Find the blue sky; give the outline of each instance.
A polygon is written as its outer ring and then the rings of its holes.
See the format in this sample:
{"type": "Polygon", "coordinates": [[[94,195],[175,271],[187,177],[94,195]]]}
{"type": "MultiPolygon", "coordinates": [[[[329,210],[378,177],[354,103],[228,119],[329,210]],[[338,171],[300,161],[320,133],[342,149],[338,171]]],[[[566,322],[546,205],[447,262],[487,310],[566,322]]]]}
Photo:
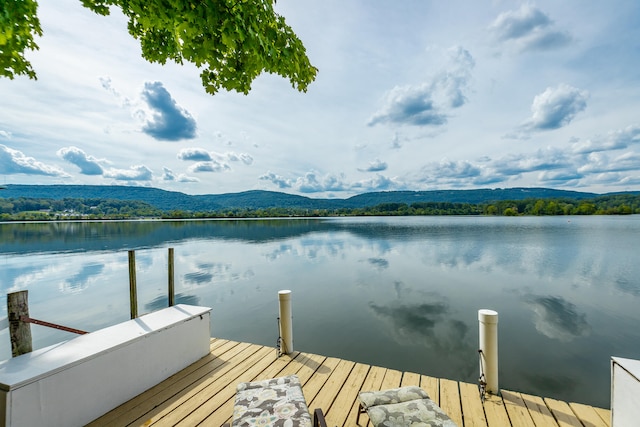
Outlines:
{"type": "Polygon", "coordinates": [[[0,184],[91,184],[148,186],[192,194],[215,194],[261,189],[318,197],[344,198],[369,191],[536,187],[602,192],[640,190],[640,3],[635,0],[583,1],[483,1],[279,0],[275,6],[303,41],[312,62],[320,72],[306,94],[295,91],[287,80],[274,75],[260,75],[248,96],[231,92],[206,95],[195,66],[149,64],[141,58],[139,43],[127,34],[125,17],[115,11],[105,18],[83,8],[79,0],[40,0],[39,14],[45,35],[37,41],[41,50],[28,54],[39,80],[0,78],[0,184]]]}

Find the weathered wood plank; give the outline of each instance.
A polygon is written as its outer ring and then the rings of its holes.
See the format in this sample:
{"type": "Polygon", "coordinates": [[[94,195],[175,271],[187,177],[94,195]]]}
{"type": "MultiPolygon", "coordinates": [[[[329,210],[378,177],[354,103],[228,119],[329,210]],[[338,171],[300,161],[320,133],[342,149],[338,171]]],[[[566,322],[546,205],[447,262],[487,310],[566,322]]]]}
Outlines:
{"type": "Polygon", "coordinates": [[[402,387],[409,386],[420,386],[420,374],[415,373],[405,372],[402,376],[401,385],[402,387]]]}
{"type": "Polygon", "coordinates": [[[504,401],[501,397],[493,395],[487,395],[483,404],[485,411],[486,419],[488,427],[499,427],[511,425],[509,416],[506,409],[504,401]]]}
{"type": "Polygon", "coordinates": [[[335,426],[341,426],[346,425],[346,421],[353,408],[357,403],[357,394],[361,389],[369,370],[370,366],[364,364],[356,363],[341,389],[337,395],[330,409],[327,414],[326,420],[328,425],[335,426]]]}
{"type": "MultiPolygon", "coordinates": [[[[321,365],[316,369],[306,382],[303,383],[303,392],[307,402],[309,404],[313,401],[325,384],[333,372],[339,365],[341,361],[340,359],[330,357],[325,359],[321,365]]],[[[327,408],[320,408],[325,412],[327,408]]],[[[315,408],[314,406],[310,405],[310,409],[315,408]]]]}
{"type": "Polygon", "coordinates": [[[594,409],[598,414],[602,420],[606,423],[607,426],[611,426],[611,410],[607,409],[594,407],[594,409]]]}
{"type": "Polygon", "coordinates": [[[463,425],[463,417],[458,382],[447,379],[440,379],[440,403],[439,405],[448,416],[457,424],[462,427],[463,425]]]}
{"type": "MultiPolygon", "coordinates": [[[[328,370],[332,370],[332,361],[326,359],[328,357],[313,354],[301,353],[294,361],[295,364],[301,365],[297,373],[302,385],[306,384],[317,371],[328,370]]],[[[332,359],[337,364],[338,359],[332,359]]],[[[305,395],[308,400],[310,396],[305,394],[305,395]]]]}
{"type": "Polygon", "coordinates": [[[575,403],[569,403],[570,408],[585,427],[608,427],[608,423],[605,423],[593,407],[587,405],[575,403]]]}
{"type": "Polygon", "coordinates": [[[464,427],[487,427],[487,423],[483,405],[479,393],[478,386],[474,384],[460,382],[459,385],[460,398],[462,409],[464,427]]]}
{"type": "MultiPolygon", "coordinates": [[[[381,390],[382,383],[386,372],[386,368],[371,366],[363,383],[360,391],[376,391],[381,390]]],[[[359,406],[359,402],[357,398],[343,426],[348,427],[355,426],[358,418],[359,406]]],[[[360,421],[363,426],[368,422],[368,417],[365,413],[360,416],[360,421]]]]}
{"type": "Polygon", "coordinates": [[[426,391],[432,401],[439,405],[440,400],[439,385],[439,381],[437,378],[423,375],[421,375],[421,387],[426,391]]]}
{"type": "Polygon", "coordinates": [[[218,371],[201,379],[196,386],[186,389],[184,393],[180,393],[149,413],[135,420],[132,424],[137,425],[143,424],[147,426],[152,425],[162,419],[167,417],[162,423],[164,424],[173,422],[174,424],[200,406],[207,400],[236,381],[239,376],[248,368],[263,360],[272,350],[266,347],[251,345],[244,351],[250,353],[249,357],[245,358],[239,364],[234,364],[235,360],[231,359],[218,371]]]}
{"type": "Polygon", "coordinates": [[[583,427],[581,422],[577,418],[567,403],[550,398],[544,398],[544,401],[556,419],[560,427],[583,427]]]}
{"type": "Polygon", "coordinates": [[[185,404],[179,406],[175,409],[167,414],[165,422],[175,426],[194,426],[201,422],[220,407],[226,402],[234,397],[235,393],[235,384],[242,382],[247,382],[255,380],[259,374],[271,364],[275,358],[275,353],[271,353],[272,357],[268,357],[269,351],[265,353],[264,350],[271,350],[263,346],[256,354],[262,355],[258,360],[251,364],[239,365],[231,370],[226,376],[229,380],[222,378],[209,384],[205,389],[204,392],[193,397],[195,405],[185,404]]]}
{"type": "Polygon", "coordinates": [[[519,393],[512,392],[505,390],[501,391],[502,398],[512,426],[515,427],[537,427],[525,403],[519,393]]]}
{"type": "Polygon", "coordinates": [[[321,408],[325,414],[326,417],[331,417],[333,410],[333,404],[338,394],[341,390],[355,365],[355,363],[350,361],[341,360],[318,393],[310,403],[311,406],[315,408],[321,408]]]}
{"type": "Polygon", "coordinates": [[[402,378],[402,372],[397,370],[387,369],[386,373],[381,386],[381,390],[388,389],[396,388],[400,387],[400,385],[402,378]]]}
{"type": "Polygon", "coordinates": [[[542,398],[521,393],[519,394],[527,407],[536,427],[557,427],[558,425],[554,417],[542,398]]]}

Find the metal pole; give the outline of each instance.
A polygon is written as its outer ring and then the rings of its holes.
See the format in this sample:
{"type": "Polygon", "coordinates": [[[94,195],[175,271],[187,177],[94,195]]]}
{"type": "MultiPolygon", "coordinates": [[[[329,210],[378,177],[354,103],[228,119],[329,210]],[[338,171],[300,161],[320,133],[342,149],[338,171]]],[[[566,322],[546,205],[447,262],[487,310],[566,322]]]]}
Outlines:
{"type": "Polygon", "coordinates": [[[281,354],[289,354],[293,352],[292,310],[291,307],[291,290],[282,290],[278,292],[279,299],[280,335],[282,342],[281,354]]]}
{"type": "Polygon", "coordinates": [[[498,314],[496,311],[485,309],[478,310],[479,330],[480,368],[481,374],[484,373],[486,384],[486,392],[497,395],[499,391],[498,384],[498,314]]]}

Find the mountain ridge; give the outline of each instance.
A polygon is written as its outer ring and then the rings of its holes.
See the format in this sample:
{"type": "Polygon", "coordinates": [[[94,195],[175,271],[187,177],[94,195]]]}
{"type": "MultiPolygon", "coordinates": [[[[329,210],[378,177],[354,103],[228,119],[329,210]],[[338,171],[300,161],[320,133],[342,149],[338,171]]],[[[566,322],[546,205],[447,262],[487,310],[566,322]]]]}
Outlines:
{"type": "Polygon", "coordinates": [[[618,194],[640,194],[640,191],[614,192],[601,194],[597,193],[534,187],[530,188],[522,187],[487,189],[456,190],[396,191],[368,192],[342,199],[314,198],[280,192],[263,190],[250,190],[234,193],[195,195],[149,187],[138,187],[111,185],[66,185],[62,184],[46,185],[6,184],[0,192],[0,198],[37,198],[57,200],[67,198],[133,200],[145,202],[161,210],[212,211],[235,209],[296,208],[301,209],[330,209],[370,207],[386,203],[405,203],[409,205],[418,202],[440,202],[477,204],[505,200],[542,199],[569,199],[578,200],[618,194]]]}

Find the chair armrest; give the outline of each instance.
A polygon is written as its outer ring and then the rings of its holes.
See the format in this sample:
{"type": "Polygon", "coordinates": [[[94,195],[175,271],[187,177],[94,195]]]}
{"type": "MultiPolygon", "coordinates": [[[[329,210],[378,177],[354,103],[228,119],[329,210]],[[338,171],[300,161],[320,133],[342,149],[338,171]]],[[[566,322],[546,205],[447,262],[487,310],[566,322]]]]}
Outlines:
{"type": "Polygon", "coordinates": [[[313,427],[327,427],[327,426],[322,410],[318,408],[314,410],[313,417],[313,427]]]}

